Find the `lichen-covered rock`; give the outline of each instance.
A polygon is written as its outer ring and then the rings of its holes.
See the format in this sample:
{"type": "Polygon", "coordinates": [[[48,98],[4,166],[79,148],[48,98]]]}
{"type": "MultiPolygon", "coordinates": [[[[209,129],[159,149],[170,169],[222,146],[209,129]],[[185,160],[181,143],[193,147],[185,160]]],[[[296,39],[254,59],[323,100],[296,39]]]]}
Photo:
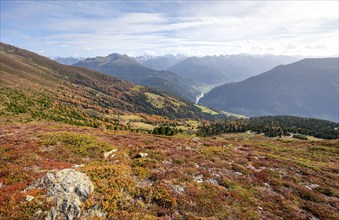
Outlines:
{"type": "Polygon", "coordinates": [[[55,172],[49,172],[42,178],[29,188],[42,188],[47,189],[48,195],[54,202],[54,207],[49,210],[45,215],[44,219],[47,220],[64,219],[71,220],[80,217],[81,213],[80,205],[85,201],[94,190],[94,186],[89,177],[84,174],[73,169],[65,169],[55,172]]]}
{"type": "Polygon", "coordinates": [[[85,219],[87,219],[91,217],[93,218],[94,217],[106,217],[106,213],[102,212],[102,210],[98,207],[100,206],[96,205],[95,206],[88,210],[86,214],[85,212],[84,215],[85,219]]]}

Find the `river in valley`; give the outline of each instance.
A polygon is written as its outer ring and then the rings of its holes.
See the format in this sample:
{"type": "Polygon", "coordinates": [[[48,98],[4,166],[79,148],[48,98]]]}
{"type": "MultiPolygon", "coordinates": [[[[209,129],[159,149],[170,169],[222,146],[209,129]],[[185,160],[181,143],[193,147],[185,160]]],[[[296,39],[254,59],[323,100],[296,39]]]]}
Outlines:
{"type": "Polygon", "coordinates": [[[204,96],[204,92],[202,92],[196,99],[196,104],[198,104],[199,100],[204,96]]]}

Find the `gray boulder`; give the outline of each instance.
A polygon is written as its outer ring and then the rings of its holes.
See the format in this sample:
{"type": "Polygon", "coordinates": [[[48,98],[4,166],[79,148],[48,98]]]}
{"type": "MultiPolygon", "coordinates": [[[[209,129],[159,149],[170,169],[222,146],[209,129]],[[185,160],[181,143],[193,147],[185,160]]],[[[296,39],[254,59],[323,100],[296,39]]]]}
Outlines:
{"type": "Polygon", "coordinates": [[[54,202],[54,207],[46,213],[44,219],[47,220],[63,219],[70,220],[80,217],[81,213],[81,204],[88,199],[89,195],[94,191],[94,187],[89,177],[84,174],[73,169],[65,169],[55,172],[51,172],[47,173],[44,177],[39,180],[33,185],[29,188],[42,188],[47,189],[48,195],[54,202]]]}

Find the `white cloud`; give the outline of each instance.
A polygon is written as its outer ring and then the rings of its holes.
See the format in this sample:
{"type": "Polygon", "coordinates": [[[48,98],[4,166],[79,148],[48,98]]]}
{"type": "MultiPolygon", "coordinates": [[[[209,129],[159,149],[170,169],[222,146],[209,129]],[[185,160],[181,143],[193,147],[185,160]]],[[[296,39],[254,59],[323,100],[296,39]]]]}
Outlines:
{"type": "Polygon", "coordinates": [[[103,55],[114,52],[136,55],[146,53],[158,54],[175,53],[183,53],[189,55],[255,53],[253,54],[265,54],[270,53],[277,54],[315,56],[327,56],[338,55],[338,1],[276,1],[240,2],[231,1],[181,2],[140,2],[135,3],[99,2],[90,2],[25,2],[21,5],[2,11],[2,23],[6,24],[4,39],[10,41],[26,43],[38,51],[42,49],[50,56],[70,56],[76,52],[82,56],[90,56],[103,55]],[[16,39],[15,32],[28,38],[16,39]],[[134,8],[132,4],[139,4],[134,8]]]}

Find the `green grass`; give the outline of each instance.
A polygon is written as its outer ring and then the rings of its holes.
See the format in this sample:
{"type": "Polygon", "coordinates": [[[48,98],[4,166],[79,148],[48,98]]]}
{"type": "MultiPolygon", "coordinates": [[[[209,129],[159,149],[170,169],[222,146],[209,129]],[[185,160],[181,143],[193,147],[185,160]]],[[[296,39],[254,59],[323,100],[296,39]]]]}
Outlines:
{"type": "Polygon", "coordinates": [[[152,93],[148,92],[144,93],[147,98],[147,99],[154,107],[159,108],[163,108],[165,103],[165,98],[157,94],[152,93]]]}
{"type": "Polygon", "coordinates": [[[249,118],[246,116],[242,115],[229,112],[223,111],[221,111],[222,113],[230,117],[241,118],[249,118]]]}
{"type": "Polygon", "coordinates": [[[152,130],[156,127],[155,126],[147,123],[139,122],[132,122],[131,125],[132,128],[148,130],[152,130]]]}
{"type": "Polygon", "coordinates": [[[140,116],[136,115],[122,115],[118,117],[121,118],[121,119],[131,121],[142,120],[142,118],[140,116]]]}
{"type": "Polygon", "coordinates": [[[143,87],[144,89],[144,86],[138,85],[133,85],[135,86],[129,89],[132,91],[136,91],[137,92],[141,90],[143,87]]]}
{"type": "Polygon", "coordinates": [[[107,152],[113,149],[113,147],[106,143],[101,141],[97,138],[90,135],[84,134],[77,134],[70,132],[61,132],[59,133],[47,133],[43,135],[41,139],[43,144],[47,146],[56,146],[62,149],[71,151],[71,152],[83,157],[92,157],[96,158],[101,157],[102,153],[107,152]]]}
{"type": "Polygon", "coordinates": [[[219,113],[205,106],[199,105],[194,105],[197,107],[201,109],[203,111],[201,112],[207,113],[213,115],[218,115],[219,113]]]}

